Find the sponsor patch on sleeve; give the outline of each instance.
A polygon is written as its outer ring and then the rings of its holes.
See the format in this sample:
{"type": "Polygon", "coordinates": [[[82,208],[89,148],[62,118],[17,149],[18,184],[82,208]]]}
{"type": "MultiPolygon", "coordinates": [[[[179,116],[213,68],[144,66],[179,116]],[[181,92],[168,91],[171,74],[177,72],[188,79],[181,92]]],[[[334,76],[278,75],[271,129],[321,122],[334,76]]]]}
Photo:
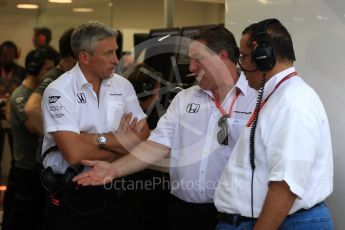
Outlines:
{"type": "Polygon", "coordinates": [[[61,96],[49,96],[48,99],[49,104],[52,104],[57,102],[61,96]]]}

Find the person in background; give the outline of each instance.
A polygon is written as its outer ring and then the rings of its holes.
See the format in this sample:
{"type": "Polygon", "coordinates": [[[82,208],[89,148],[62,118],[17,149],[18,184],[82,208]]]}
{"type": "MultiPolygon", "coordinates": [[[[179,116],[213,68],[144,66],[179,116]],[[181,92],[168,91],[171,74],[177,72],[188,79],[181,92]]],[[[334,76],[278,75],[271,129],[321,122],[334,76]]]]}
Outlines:
{"type": "Polygon", "coordinates": [[[140,63],[138,64],[132,64],[122,75],[129,80],[133,86],[138,98],[141,107],[148,117],[148,124],[150,129],[153,130],[156,126],[158,119],[158,114],[151,114],[155,106],[160,100],[160,78],[162,78],[162,73],[158,72],[144,63],[140,63]]]}
{"type": "MultiPolygon", "coordinates": [[[[35,48],[44,47],[51,47],[49,48],[56,50],[50,44],[50,43],[52,39],[52,34],[51,29],[50,29],[46,27],[41,27],[39,28],[34,28],[34,34],[32,40],[33,44],[35,48]]],[[[54,61],[54,62],[56,66],[59,62],[60,60],[58,55],[54,61]]]]}
{"type": "Polygon", "coordinates": [[[169,224],[160,227],[175,229],[214,229],[217,223],[217,211],[213,203],[214,192],[220,176],[236,142],[250,116],[255,104],[256,92],[249,88],[245,78],[236,68],[239,51],[233,34],[222,26],[206,27],[193,35],[189,48],[189,55],[190,61],[189,70],[195,75],[198,85],[182,91],[175,96],[167,111],[160,119],[155,130],[152,131],[148,140],[140,144],[132,150],[130,154],[111,163],[100,161],[82,161],[86,165],[94,169],[77,176],[74,180],[83,185],[98,184],[104,184],[110,178],[116,178],[142,170],[153,163],[170,155],[170,180],[172,199],[169,209],[169,224]]]}
{"type": "Polygon", "coordinates": [[[85,169],[80,164],[82,159],[111,161],[126,154],[128,150],[128,146],[132,147],[143,139],[147,138],[149,131],[146,121],[146,116],[141,109],[133,88],[129,81],[118,75],[114,74],[114,69],[118,62],[116,54],[117,45],[114,31],[110,28],[101,23],[93,21],[84,24],[75,29],[72,34],[71,41],[72,50],[77,59],[77,63],[70,71],[66,72],[48,86],[44,92],[42,100],[42,104],[44,127],[44,137],[42,151],[42,160],[44,168],[41,174],[42,182],[50,195],[46,204],[45,229],[62,229],[67,227],[71,229],[132,229],[134,222],[132,218],[130,207],[124,198],[125,192],[117,187],[111,188],[102,186],[94,187],[77,187],[72,184],[72,177],[85,169]],[[123,129],[121,120],[131,120],[132,116],[136,117],[131,124],[123,129]],[[134,140],[127,144],[128,136],[132,136],[134,140]]]}
{"type": "Polygon", "coordinates": [[[22,82],[25,77],[25,72],[24,68],[16,63],[16,61],[19,57],[20,54],[17,47],[15,43],[11,41],[4,41],[0,46],[0,110],[0,181],[1,179],[2,163],[2,159],[4,148],[6,134],[7,134],[10,150],[12,160],[13,158],[13,138],[11,130],[8,124],[10,117],[10,106],[8,100],[13,90],[17,88],[22,82]]]}
{"type": "MultiPolygon", "coordinates": [[[[168,216],[168,208],[170,200],[170,191],[168,186],[164,182],[169,181],[169,175],[164,168],[156,168],[158,167],[146,169],[127,177],[127,181],[134,181],[136,185],[142,184],[146,185],[155,182],[155,186],[137,186],[133,192],[132,191],[128,199],[135,202],[136,215],[137,223],[137,229],[161,229],[169,221],[168,216]]],[[[163,75],[144,63],[132,64],[123,74],[132,84],[136,93],[141,107],[148,117],[147,120],[150,130],[152,130],[156,127],[159,117],[156,109],[156,105],[160,100],[160,80],[163,75]]]]}
{"type": "Polygon", "coordinates": [[[14,141],[14,163],[12,166],[4,199],[4,212],[2,229],[37,229],[41,228],[43,211],[44,191],[40,182],[39,171],[40,173],[39,161],[37,161],[36,152],[38,145],[38,131],[34,128],[33,121],[24,113],[24,107],[30,95],[39,84],[45,74],[54,67],[54,53],[56,52],[48,47],[35,49],[27,55],[25,62],[25,70],[27,74],[22,84],[12,94],[10,99],[11,115],[11,129],[13,133],[14,141]]]}
{"type": "Polygon", "coordinates": [[[52,38],[52,33],[50,29],[46,27],[43,27],[39,28],[34,28],[34,34],[32,40],[34,47],[38,48],[39,47],[49,46],[52,38]]]}
{"type": "Polygon", "coordinates": [[[282,229],[286,230],[333,229],[332,219],[324,201],[333,191],[333,163],[330,130],[326,113],[319,97],[313,89],[305,83],[296,71],[294,66],[295,56],[292,39],[288,31],[279,20],[274,18],[264,20],[249,26],[243,31],[240,43],[240,65],[246,76],[250,87],[259,91],[256,109],[247,125],[234,150],[234,154],[230,158],[220,179],[215,195],[215,204],[219,213],[220,221],[216,230],[250,229],[261,230],[282,229]]]}
{"type": "Polygon", "coordinates": [[[64,73],[72,68],[76,63],[76,59],[73,53],[71,46],[71,36],[75,28],[70,28],[63,33],[60,38],[59,41],[60,63],[57,66],[48,72],[41,83],[30,96],[25,106],[25,112],[30,119],[32,120],[36,130],[42,135],[43,133],[43,123],[41,105],[43,94],[48,85],[59,77],[64,73]]]}

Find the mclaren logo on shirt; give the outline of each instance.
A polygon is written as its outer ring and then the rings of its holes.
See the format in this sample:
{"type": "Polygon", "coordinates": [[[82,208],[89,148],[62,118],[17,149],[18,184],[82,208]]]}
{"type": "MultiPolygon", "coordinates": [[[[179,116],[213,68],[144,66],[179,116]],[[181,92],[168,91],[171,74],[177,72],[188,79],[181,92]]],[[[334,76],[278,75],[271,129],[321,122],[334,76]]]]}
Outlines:
{"type": "Polygon", "coordinates": [[[49,96],[48,99],[49,104],[56,103],[54,102],[58,101],[58,99],[62,96],[49,96]]]}
{"type": "Polygon", "coordinates": [[[189,104],[188,104],[186,108],[186,112],[191,113],[196,113],[198,112],[200,108],[200,104],[191,103],[189,104]]]}
{"type": "Polygon", "coordinates": [[[77,93],[77,102],[80,103],[86,103],[86,97],[84,93],[77,93]]]}

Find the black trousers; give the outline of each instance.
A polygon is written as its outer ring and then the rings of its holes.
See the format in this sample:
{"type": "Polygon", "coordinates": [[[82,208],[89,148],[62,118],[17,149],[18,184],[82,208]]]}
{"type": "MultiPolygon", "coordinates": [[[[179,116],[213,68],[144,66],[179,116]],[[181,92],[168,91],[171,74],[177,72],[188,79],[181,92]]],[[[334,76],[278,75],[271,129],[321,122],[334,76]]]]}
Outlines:
{"type": "Polygon", "coordinates": [[[136,221],[132,214],[132,206],[128,202],[123,191],[117,191],[113,189],[109,190],[106,189],[102,186],[97,186],[95,187],[90,186],[86,187],[80,187],[62,195],[60,202],[58,206],[54,205],[48,197],[46,204],[46,211],[44,221],[44,229],[51,230],[71,229],[76,230],[113,229],[120,230],[135,229],[135,225],[136,221]]]}
{"type": "Polygon", "coordinates": [[[168,210],[171,197],[170,193],[169,184],[169,174],[158,171],[157,170],[145,169],[145,170],[127,177],[128,183],[134,183],[137,185],[134,190],[129,191],[129,200],[134,201],[135,209],[135,214],[137,222],[137,230],[168,230],[169,217],[168,216],[168,210]]]}
{"type": "Polygon", "coordinates": [[[189,203],[181,200],[174,196],[173,196],[169,210],[170,228],[172,230],[188,230],[192,229],[205,230],[214,230],[218,222],[217,215],[217,211],[213,203],[201,204],[189,203]]]}
{"type": "Polygon", "coordinates": [[[3,223],[2,230],[16,230],[20,229],[35,230],[42,229],[42,218],[44,211],[44,202],[45,192],[41,184],[39,176],[39,170],[30,170],[12,167],[10,173],[8,184],[8,188],[5,193],[4,198],[4,208],[3,223]]]}

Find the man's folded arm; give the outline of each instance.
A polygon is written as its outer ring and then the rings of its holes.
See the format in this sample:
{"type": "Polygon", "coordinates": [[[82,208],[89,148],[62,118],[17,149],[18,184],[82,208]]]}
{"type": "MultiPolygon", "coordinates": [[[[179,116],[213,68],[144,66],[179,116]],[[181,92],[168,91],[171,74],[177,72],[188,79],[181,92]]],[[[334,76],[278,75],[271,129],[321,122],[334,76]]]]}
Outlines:
{"type": "Polygon", "coordinates": [[[59,131],[51,133],[58,147],[64,158],[68,163],[72,165],[76,164],[80,164],[81,160],[86,159],[93,160],[97,160],[112,161],[118,157],[114,152],[104,149],[100,148],[97,143],[97,139],[90,141],[89,138],[83,138],[83,134],[79,134],[74,132],[68,131],[59,131]]]}

